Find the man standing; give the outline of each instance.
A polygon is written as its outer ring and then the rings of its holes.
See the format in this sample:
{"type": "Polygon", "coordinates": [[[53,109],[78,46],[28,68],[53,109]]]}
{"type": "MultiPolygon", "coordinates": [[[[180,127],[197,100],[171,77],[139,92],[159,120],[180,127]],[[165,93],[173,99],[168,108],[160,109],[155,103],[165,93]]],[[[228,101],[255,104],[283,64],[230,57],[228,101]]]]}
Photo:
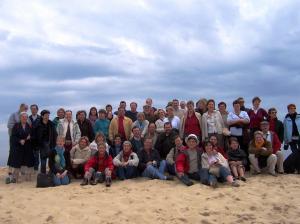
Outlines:
{"type": "Polygon", "coordinates": [[[137,108],[137,103],[135,102],[131,102],[130,105],[130,110],[125,112],[125,116],[131,119],[133,123],[134,122],[137,120],[137,113],[138,115],[137,108]]]}
{"type": "Polygon", "coordinates": [[[186,110],[184,110],[180,108],[179,107],[179,100],[177,99],[173,99],[172,104],[172,106],[174,110],[174,115],[178,117],[179,117],[180,120],[184,115],[185,111],[186,110]]]}

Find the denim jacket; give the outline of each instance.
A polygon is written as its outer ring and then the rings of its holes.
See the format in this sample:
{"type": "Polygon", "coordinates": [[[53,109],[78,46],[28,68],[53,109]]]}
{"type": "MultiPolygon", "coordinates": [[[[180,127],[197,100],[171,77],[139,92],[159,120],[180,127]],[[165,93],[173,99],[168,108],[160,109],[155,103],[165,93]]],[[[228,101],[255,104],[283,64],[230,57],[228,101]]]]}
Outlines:
{"type": "MultiPolygon", "coordinates": [[[[286,117],[284,120],[284,141],[286,144],[292,141],[292,133],[293,129],[292,120],[290,117],[286,117]]],[[[295,121],[299,132],[300,134],[300,114],[297,114],[295,121]]]]}

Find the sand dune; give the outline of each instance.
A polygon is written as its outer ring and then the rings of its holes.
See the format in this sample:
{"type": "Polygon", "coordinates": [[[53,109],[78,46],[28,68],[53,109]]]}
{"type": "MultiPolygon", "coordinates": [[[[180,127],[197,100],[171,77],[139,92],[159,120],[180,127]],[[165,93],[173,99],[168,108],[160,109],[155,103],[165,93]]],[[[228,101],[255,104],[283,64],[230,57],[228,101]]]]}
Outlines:
{"type": "Polygon", "coordinates": [[[0,173],[0,219],[3,224],[19,224],[29,223],[36,224],[47,223],[52,224],[56,223],[60,224],[69,223],[75,224],[80,223],[157,223],[200,223],[204,224],[217,223],[300,223],[300,175],[285,175],[276,178],[262,175],[249,178],[247,183],[241,183],[241,188],[233,188],[224,184],[216,190],[199,184],[187,188],[177,181],[169,182],[142,179],[124,181],[124,182],[115,181],[110,189],[102,185],[80,187],[79,181],[73,182],[69,185],[55,188],[39,189],[35,188],[35,182],[25,182],[15,185],[4,185],[5,168],[1,168],[0,173]]]}

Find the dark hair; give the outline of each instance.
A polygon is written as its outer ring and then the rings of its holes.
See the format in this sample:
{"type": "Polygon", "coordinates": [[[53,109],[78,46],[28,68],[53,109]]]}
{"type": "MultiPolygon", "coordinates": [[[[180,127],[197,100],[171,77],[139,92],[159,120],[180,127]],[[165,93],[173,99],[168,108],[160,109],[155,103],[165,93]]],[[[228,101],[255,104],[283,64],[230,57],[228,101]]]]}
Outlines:
{"type": "Polygon", "coordinates": [[[133,126],[131,130],[133,131],[135,129],[141,129],[137,126],[133,126]]]}
{"type": "Polygon", "coordinates": [[[91,107],[89,112],[89,116],[91,116],[91,114],[92,110],[96,110],[96,117],[98,118],[97,108],[95,107],[91,107]]]}
{"type": "Polygon", "coordinates": [[[36,104],[32,104],[30,107],[30,108],[35,107],[36,107],[37,110],[39,110],[38,105],[36,104]]]}
{"type": "Polygon", "coordinates": [[[76,118],[79,114],[83,113],[84,113],[84,114],[86,118],[87,114],[85,110],[81,110],[76,113],[76,118]]]}
{"type": "Polygon", "coordinates": [[[150,122],[148,126],[148,127],[152,124],[154,124],[156,128],[156,124],[154,122],[150,122]]]}
{"type": "Polygon", "coordinates": [[[210,144],[211,145],[213,146],[211,142],[206,140],[205,139],[203,146],[204,144],[204,148],[205,147],[210,144]]]}
{"type": "Polygon", "coordinates": [[[70,112],[72,115],[72,110],[66,110],[65,113],[70,112]]]}
{"type": "Polygon", "coordinates": [[[288,111],[291,107],[295,107],[296,109],[296,105],[294,104],[289,104],[287,107],[288,111]]]}
{"type": "Polygon", "coordinates": [[[120,100],[120,104],[124,104],[125,103],[126,105],[126,102],[122,100],[121,102],[120,100]]]}
{"type": "Polygon", "coordinates": [[[232,104],[233,104],[233,106],[237,104],[241,104],[240,103],[238,99],[236,100],[234,100],[232,104]]]}
{"type": "Polygon", "coordinates": [[[151,140],[153,144],[153,139],[150,137],[145,137],[143,141],[144,142],[147,140],[151,140]]]}
{"type": "Polygon", "coordinates": [[[253,102],[257,101],[261,102],[261,99],[257,96],[252,99],[252,103],[255,103],[253,102]]]}
{"type": "Polygon", "coordinates": [[[122,138],[120,134],[117,134],[114,136],[114,140],[117,138],[122,138]]]}
{"type": "Polygon", "coordinates": [[[174,140],[178,138],[182,139],[181,138],[180,135],[176,134],[174,137],[174,140]]]}
{"type": "Polygon", "coordinates": [[[215,107],[215,101],[213,99],[209,99],[206,104],[207,107],[209,103],[212,102],[214,105],[215,107]]]}
{"type": "Polygon", "coordinates": [[[227,104],[226,103],[222,101],[223,102],[218,103],[218,107],[222,105],[226,106],[224,107],[227,108],[227,104]]]}
{"type": "Polygon", "coordinates": [[[171,122],[165,122],[164,124],[164,128],[166,125],[171,125],[172,128],[172,126],[171,122]]]}
{"type": "Polygon", "coordinates": [[[233,142],[237,142],[239,145],[239,142],[237,138],[235,137],[230,137],[229,140],[229,144],[231,144],[233,142]]]}
{"type": "Polygon", "coordinates": [[[105,108],[107,109],[108,107],[112,108],[112,105],[108,104],[107,104],[105,108]]]}
{"type": "Polygon", "coordinates": [[[98,112],[98,113],[102,113],[106,115],[107,113],[108,112],[104,109],[100,109],[98,112]]]}
{"type": "Polygon", "coordinates": [[[190,104],[194,106],[194,102],[191,100],[189,100],[186,104],[188,104],[186,105],[190,104]]]}
{"type": "Polygon", "coordinates": [[[131,102],[130,105],[135,104],[137,108],[137,103],[135,102],[131,102]]]}
{"type": "Polygon", "coordinates": [[[269,114],[273,111],[277,111],[276,108],[273,107],[268,110],[268,114],[269,114]]]}

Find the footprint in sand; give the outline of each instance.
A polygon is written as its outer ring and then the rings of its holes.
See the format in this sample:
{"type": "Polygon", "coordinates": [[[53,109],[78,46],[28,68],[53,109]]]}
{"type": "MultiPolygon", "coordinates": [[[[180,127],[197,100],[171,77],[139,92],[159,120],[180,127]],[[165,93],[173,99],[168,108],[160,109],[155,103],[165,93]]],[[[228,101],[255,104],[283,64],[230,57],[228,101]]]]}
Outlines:
{"type": "Polygon", "coordinates": [[[207,220],[201,220],[201,223],[204,224],[210,224],[212,223],[207,220]]]}
{"type": "Polygon", "coordinates": [[[54,217],[50,215],[50,216],[47,217],[46,222],[49,222],[53,221],[54,217]]]}
{"type": "Polygon", "coordinates": [[[206,217],[210,216],[210,212],[204,212],[202,213],[199,214],[206,217]]]}

